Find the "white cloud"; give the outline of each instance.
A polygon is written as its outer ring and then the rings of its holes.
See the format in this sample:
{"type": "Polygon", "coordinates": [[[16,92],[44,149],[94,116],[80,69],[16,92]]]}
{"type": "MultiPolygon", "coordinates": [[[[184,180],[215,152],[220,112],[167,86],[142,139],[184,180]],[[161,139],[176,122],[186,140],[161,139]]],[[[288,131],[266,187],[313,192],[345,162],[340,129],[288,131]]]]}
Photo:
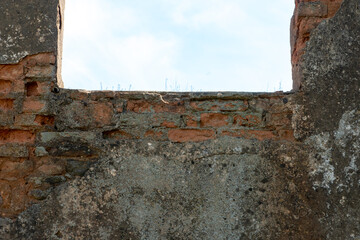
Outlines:
{"type": "Polygon", "coordinates": [[[259,2],[239,0],[184,0],[180,1],[166,0],[154,0],[154,9],[146,8],[152,5],[139,5],[138,1],[87,0],[85,5],[82,0],[72,0],[67,2],[65,16],[65,30],[63,72],[65,87],[75,88],[100,89],[100,83],[109,89],[120,84],[122,89],[127,89],[132,84],[132,90],[165,90],[165,78],[169,79],[168,85],[175,85],[176,80],[184,89],[187,85],[199,90],[273,91],[281,81],[288,91],[291,87],[290,62],[288,36],[288,28],[291,12],[287,16],[282,8],[289,0],[279,0],[259,2]],[[197,46],[203,49],[197,49],[188,41],[194,31],[198,37],[207,34],[207,38],[194,40],[199,41],[207,41],[197,46]],[[232,40],[228,42],[221,42],[216,36],[232,40]],[[234,60],[235,54],[239,54],[239,60],[234,60]],[[159,25],[167,28],[158,30],[159,25]],[[208,41],[208,35],[215,38],[208,41]],[[191,69],[187,68],[192,61],[191,69]],[[195,52],[201,56],[194,56],[195,52]]]}
{"type": "Polygon", "coordinates": [[[64,44],[64,53],[63,76],[65,83],[65,87],[76,88],[99,89],[100,85],[117,88],[117,84],[121,82],[123,87],[129,87],[131,83],[133,87],[151,87],[155,86],[147,81],[152,78],[163,78],[164,72],[175,71],[171,69],[171,65],[174,60],[177,50],[177,40],[172,36],[167,36],[164,40],[153,35],[141,32],[134,35],[116,36],[120,33],[129,31],[142,21],[136,17],[134,9],[124,7],[120,8],[103,2],[98,0],[89,0],[86,5],[80,5],[83,1],[75,0],[67,7],[66,18],[66,32],[64,44]],[[73,79],[76,75],[76,81],[67,81],[67,79],[73,79]]]}
{"type": "Polygon", "coordinates": [[[215,26],[225,30],[229,30],[234,31],[234,26],[238,26],[243,24],[247,18],[247,14],[242,8],[240,3],[235,1],[223,0],[210,0],[206,1],[204,0],[184,0],[184,1],[173,3],[173,9],[171,14],[173,19],[175,23],[180,24],[199,29],[205,26],[215,26]]]}

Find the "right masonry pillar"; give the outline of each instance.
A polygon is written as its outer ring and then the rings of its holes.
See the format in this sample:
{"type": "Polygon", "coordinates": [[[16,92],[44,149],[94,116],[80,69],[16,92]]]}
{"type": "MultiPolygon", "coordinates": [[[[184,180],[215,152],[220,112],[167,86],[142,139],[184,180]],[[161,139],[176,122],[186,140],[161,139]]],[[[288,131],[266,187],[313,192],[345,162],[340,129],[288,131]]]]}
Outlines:
{"type": "Polygon", "coordinates": [[[304,49],[313,29],[317,27],[319,23],[326,19],[333,17],[336,13],[340,7],[343,0],[295,0],[295,8],[293,16],[291,22],[290,32],[291,32],[290,40],[291,44],[291,61],[292,65],[293,85],[293,90],[299,90],[301,87],[300,71],[299,62],[301,57],[304,53],[304,49]]]}

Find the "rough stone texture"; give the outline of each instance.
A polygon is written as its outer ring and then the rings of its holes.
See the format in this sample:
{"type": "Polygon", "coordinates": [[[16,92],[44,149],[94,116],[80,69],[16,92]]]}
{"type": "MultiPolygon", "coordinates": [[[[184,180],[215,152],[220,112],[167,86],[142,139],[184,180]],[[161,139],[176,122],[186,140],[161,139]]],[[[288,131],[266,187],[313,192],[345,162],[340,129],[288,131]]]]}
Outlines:
{"type": "MultiPolygon", "coordinates": [[[[52,53],[41,53],[29,56],[12,65],[0,65],[0,188],[0,239],[307,239],[331,239],[360,240],[360,169],[360,73],[358,69],[360,52],[360,13],[358,0],[345,0],[334,18],[322,21],[316,28],[310,23],[312,30],[303,53],[297,62],[301,89],[297,92],[281,93],[172,93],[150,92],[90,92],[57,88],[53,80],[56,76],[54,68],[56,55],[52,53]]],[[[301,18],[333,16],[338,8],[338,1],[296,1],[296,10],[301,18]]]]}
{"type": "Polygon", "coordinates": [[[1,19],[0,17],[1,24],[0,35],[1,33],[0,44],[1,53],[0,56],[0,64],[12,64],[17,63],[26,56],[43,52],[57,52],[57,35],[58,33],[56,24],[58,15],[58,0],[42,1],[44,0],[8,0],[0,2],[1,19]]]}

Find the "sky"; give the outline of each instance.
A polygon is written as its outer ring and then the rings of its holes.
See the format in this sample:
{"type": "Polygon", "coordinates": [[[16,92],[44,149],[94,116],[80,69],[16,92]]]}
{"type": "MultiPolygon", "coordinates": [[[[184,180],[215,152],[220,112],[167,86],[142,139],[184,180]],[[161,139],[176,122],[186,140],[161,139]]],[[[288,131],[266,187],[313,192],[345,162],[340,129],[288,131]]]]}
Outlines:
{"type": "Polygon", "coordinates": [[[62,77],[66,88],[91,90],[192,91],[235,91],[256,92],[289,91],[292,85],[291,74],[289,32],[290,19],[294,8],[293,0],[259,0],[255,1],[243,0],[110,0],[68,0],[65,7],[65,23],[62,77]]]}

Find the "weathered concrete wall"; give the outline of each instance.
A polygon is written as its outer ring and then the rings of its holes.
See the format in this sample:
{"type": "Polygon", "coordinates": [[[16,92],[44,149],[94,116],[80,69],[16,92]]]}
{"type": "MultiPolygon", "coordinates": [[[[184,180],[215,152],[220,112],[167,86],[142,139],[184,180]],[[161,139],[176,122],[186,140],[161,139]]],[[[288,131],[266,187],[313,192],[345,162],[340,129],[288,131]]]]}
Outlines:
{"type": "Polygon", "coordinates": [[[56,53],[50,52],[31,55],[14,64],[0,65],[0,214],[0,239],[360,239],[360,212],[359,207],[360,165],[360,78],[358,70],[360,52],[360,13],[358,0],[345,0],[340,9],[333,18],[323,21],[312,32],[299,63],[301,90],[295,93],[170,93],[148,92],[93,92],[59,89],[56,84],[56,53]]]}

